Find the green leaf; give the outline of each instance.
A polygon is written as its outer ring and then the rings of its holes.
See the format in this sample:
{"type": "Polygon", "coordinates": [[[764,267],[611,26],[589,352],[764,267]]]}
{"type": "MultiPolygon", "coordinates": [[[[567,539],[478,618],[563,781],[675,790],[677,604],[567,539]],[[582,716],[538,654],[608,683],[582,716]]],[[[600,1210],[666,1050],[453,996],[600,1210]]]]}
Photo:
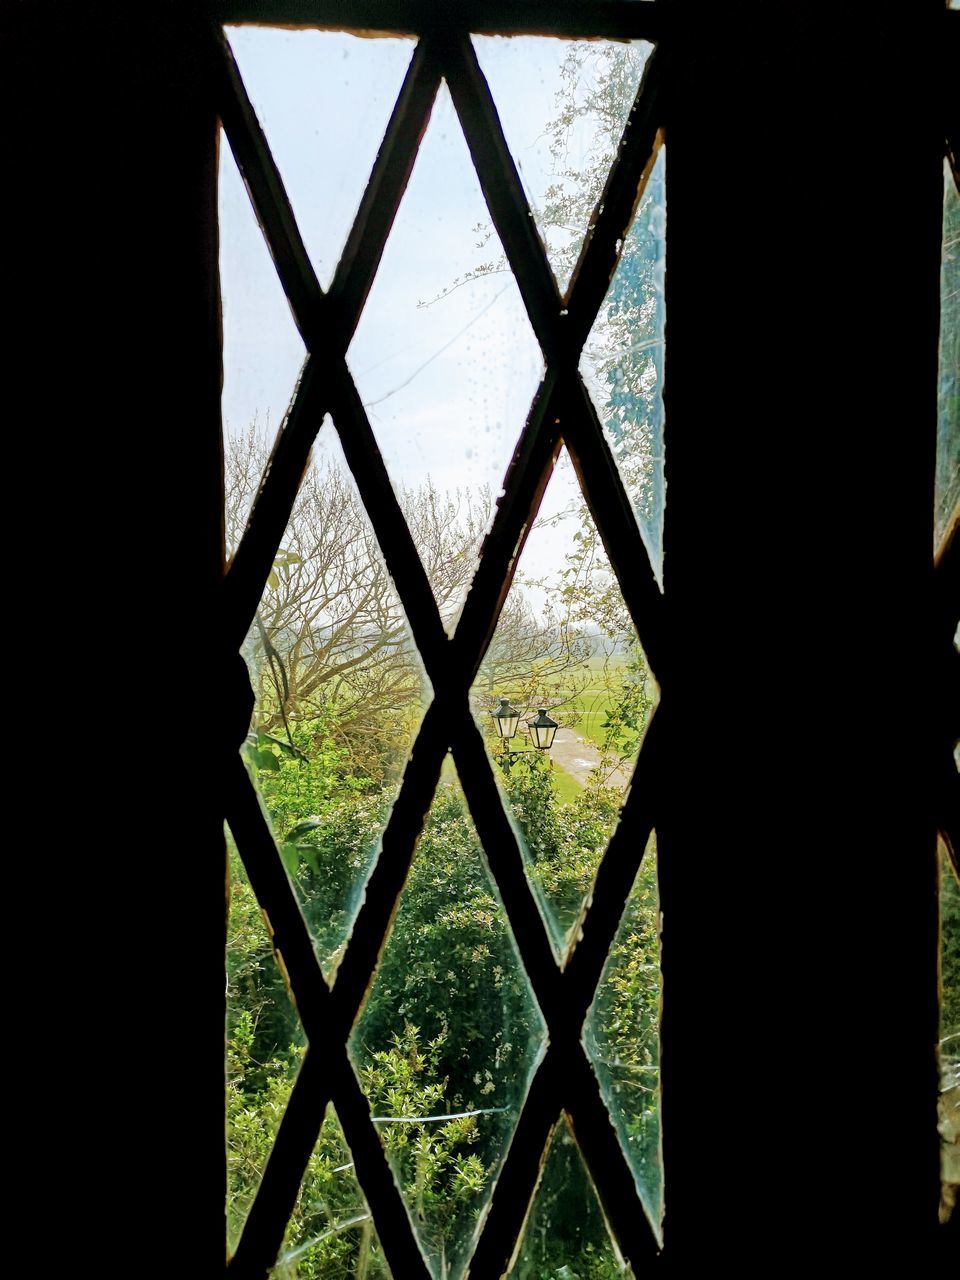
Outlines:
{"type": "Polygon", "coordinates": [[[280,854],[284,867],[291,876],[295,875],[299,867],[299,852],[295,845],[287,843],[283,843],[280,847],[280,854]]]}
{"type": "Polygon", "coordinates": [[[262,747],[272,745],[277,747],[284,752],[295,757],[299,754],[296,748],[288,742],[274,736],[259,729],[257,736],[257,744],[262,747]]]}
{"type": "Polygon", "coordinates": [[[274,589],[278,589],[279,585],[279,578],[275,570],[271,569],[268,575],[268,585],[274,589]]]}
{"type": "Polygon", "coordinates": [[[301,859],[307,863],[313,873],[319,875],[320,870],[317,855],[317,850],[315,846],[304,843],[298,843],[296,847],[301,859]]]}
{"type": "Polygon", "coordinates": [[[280,772],[281,767],[280,762],[276,755],[272,751],[266,750],[251,750],[250,755],[253,762],[258,769],[273,772],[280,772]]]}
{"type": "Polygon", "coordinates": [[[315,816],[311,816],[294,825],[287,834],[286,839],[295,843],[301,836],[319,828],[322,824],[322,820],[315,816]]]}

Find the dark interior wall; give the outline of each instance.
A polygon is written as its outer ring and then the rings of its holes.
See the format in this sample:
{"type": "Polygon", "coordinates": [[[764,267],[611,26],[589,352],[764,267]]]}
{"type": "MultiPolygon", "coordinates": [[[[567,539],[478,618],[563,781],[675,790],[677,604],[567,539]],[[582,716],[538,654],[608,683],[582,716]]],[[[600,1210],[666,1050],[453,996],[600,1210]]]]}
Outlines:
{"type": "Polygon", "coordinates": [[[743,6],[740,39],[704,5],[701,35],[690,34],[668,132],[667,516],[665,562],[671,615],[675,792],[661,843],[670,876],[665,895],[668,1028],[662,1069],[673,1182],[671,1245],[678,1253],[739,1259],[750,1271],[785,1253],[801,1263],[830,1258],[915,1265],[935,1199],[933,739],[931,717],[938,698],[931,612],[931,511],[942,130],[934,5],[858,7],[856,18],[826,6],[743,6]]]}
{"type": "MultiPolygon", "coordinates": [[[[688,1265],[740,1265],[750,1274],[784,1252],[801,1260],[829,1257],[915,1261],[929,1242],[936,1207],[933,748],[938,700],[931,547],[942,88],[946,81],[939,5],[902,2],[838,17],[833,6],[687,4],[677,43],[677,83],[668,123],[667,581],[672,655],[662,694],[674,764],[662,822],[667,1002],[664,1049],[669,1257],[688,1265]]],[[[4,18],[16,201],[7,261],[25,285],[13,363],[24,398],[13,424],[44,494],[32,507],[56,557],[57,604],[50,609],[49,575],[29,574],[33,617],[57,623],[44,649],[71,655],[41,682],[24,679],[24,722],[56,745],[41,753],[70,833],[92,851],[81,863],[46,853],[23,900],[31,956],[50,953],[56,978],[32,993],[55,1037],[51,1105],[35,1183],[45,1189],[68,1130],[107,1159],[108,1176],[70,1165],[98,1256],[123,1244],[138,1274],[210,1276],[221,1267],[223,862],[215,782],[219,724],[214,589],[220,568],[214,106],[194,6],[159,4],[150,20],[115,7],[42,6],[4,18]],[[121,728],[108,743],[95,731],[105,705],[121,728]]],[[[54,803],[42,789],[38,822],[54,803]]]]}
{"type": "Polygon", "coordinates": [[[216,769],[219,726],[215,616],[219,575],[219,351],[216,264],[216,117],[190,4],[159,3],[148,19],[138,5],[51,4],[0,6],[0,99],[4,121],[4,408],[10,569],[8,723],[20,743],[9,775],[7,941],[11,964],[8,1065],[24,1082],[9,1098],[11,1123],[26,1121],[27,1135],[14,1178],[35,1223],[13,1212],[3,1259],[13,1269],[168,1277],[216,1275],[223,1266],[223,967],[224,871],[216,769]]]}

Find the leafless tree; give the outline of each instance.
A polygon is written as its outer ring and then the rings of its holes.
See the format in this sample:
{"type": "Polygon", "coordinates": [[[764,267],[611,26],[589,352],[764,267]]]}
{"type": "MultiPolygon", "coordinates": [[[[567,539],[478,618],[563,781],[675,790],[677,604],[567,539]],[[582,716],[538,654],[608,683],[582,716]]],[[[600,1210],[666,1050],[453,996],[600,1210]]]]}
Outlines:
{"type": "MultiPolygon", "coordinates": [[[[245,649],[257,696],[257,728],[289,737],[297,724],[324,720],[337,738],[366,762],[376,758],[386,736],[402,725],[408,730],[427,697],[426,681],[401,604],[355,484],[343,465],[322,457],[309,465],[245,649]]],[[[401,489],[397,494],[445,622],[454,619],[472,579],[490,505],[489,493],[441,493],[428,479],[420,487],[401,489]]],[[[549,693],[552,699],[565,672],[584,656],[584,646],[569,618],[561,619],[550,611],[535,617],[520,588],[511,592],[477,682],[481,699],[501,691],[525,701],[549,693]]],[[[236,546],[270,452],[265,433],[254,426],[229,442],[225,456],[227,545],[236,546]]]]}
{"type": "Polygon", "coordinates": [[[571,702],[587,682],[585,662],[590,656],[590,644],[568,611],[547,602],[535,614],[521,582],[517,582],[508,594],[492,641],[484,657],[474,689],[474,705],[478,712],[493,710],[497,697],[507,697],[522,715],[538,706],[555,708],[571,702]]]}

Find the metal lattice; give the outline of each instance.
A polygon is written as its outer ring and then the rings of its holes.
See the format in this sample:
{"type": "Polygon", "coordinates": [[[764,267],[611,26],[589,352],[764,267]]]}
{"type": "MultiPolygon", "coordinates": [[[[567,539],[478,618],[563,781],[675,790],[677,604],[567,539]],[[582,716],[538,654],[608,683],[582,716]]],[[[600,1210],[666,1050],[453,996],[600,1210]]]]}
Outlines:
{"type": "Polygon", "coordinates": [[[322,291],[304,248],[284,187],[225,39],[217,38],[222,120],[308,353],[302,374],[225,584],[224,615],[228,650],[237,652],[249,629],[294,503],[315,436],[329,413],[401,600],[434,693],[411,754],[335,985],[328,988],[250,777],[238,755],[227,778],[226,817],[292,987],[309,1046],[229,1272],[235,1276],[263,1276],[273,1265],[328,1103],[335,1105],[392,1274],[428,1280],[429,1273],[346,1050],[348,1039],[376,966],[449,747],[523,964],[548,1029],[549,1044],[528,1091],[468,1273],[477,1279],[502,1275],[521,1229],[551,1128],[562,1110],[569,1114],[607,1218],[637,1275],[658,1249],[581,1039],[582,1027],[654,822],[662,751],[656,716],[642,748],[623,814],[601,863],[580,940],[562,971],[558,966],[469,703],[469,690],[495,626],[528,532],[562,445],[568,449],[630,615],[662,688],[667,667],[662,642],[664,604],[612,454],[577,367],[581,351],[601,306],[627,230],[660,146],[665,56],[662,45],[652,54],[567,294],[561,297],[536,230],[489,91],[466,30],[421,33],[330,291],[322,291]],[[449,88],[489,208],[547,366],[508,470],[502,497],[454,635],[447,637],[431,589],[344,356],[362,312],[442,80],[449,88]]]}

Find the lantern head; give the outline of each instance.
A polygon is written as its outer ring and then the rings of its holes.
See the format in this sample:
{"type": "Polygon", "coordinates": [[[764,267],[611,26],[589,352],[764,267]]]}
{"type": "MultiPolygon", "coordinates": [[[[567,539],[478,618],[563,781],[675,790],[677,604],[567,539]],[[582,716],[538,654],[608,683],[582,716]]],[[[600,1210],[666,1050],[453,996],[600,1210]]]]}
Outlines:
{"type": "Polygon", "coordinates": [[[537,717],[528,723],[535,747],[542,750],[551,749],[558,726],[557,722],[548,717],[544,708],[539,708],[537,717]]]}
{"type": "Polygon", "coordinates": [[[510,739],[514,737],[517,731],[520,715],[518,711],[510,705],[509,700],[501,697],[498,709],[492,713],[497,729],[498,735],[504,739],[510,739]]]}

